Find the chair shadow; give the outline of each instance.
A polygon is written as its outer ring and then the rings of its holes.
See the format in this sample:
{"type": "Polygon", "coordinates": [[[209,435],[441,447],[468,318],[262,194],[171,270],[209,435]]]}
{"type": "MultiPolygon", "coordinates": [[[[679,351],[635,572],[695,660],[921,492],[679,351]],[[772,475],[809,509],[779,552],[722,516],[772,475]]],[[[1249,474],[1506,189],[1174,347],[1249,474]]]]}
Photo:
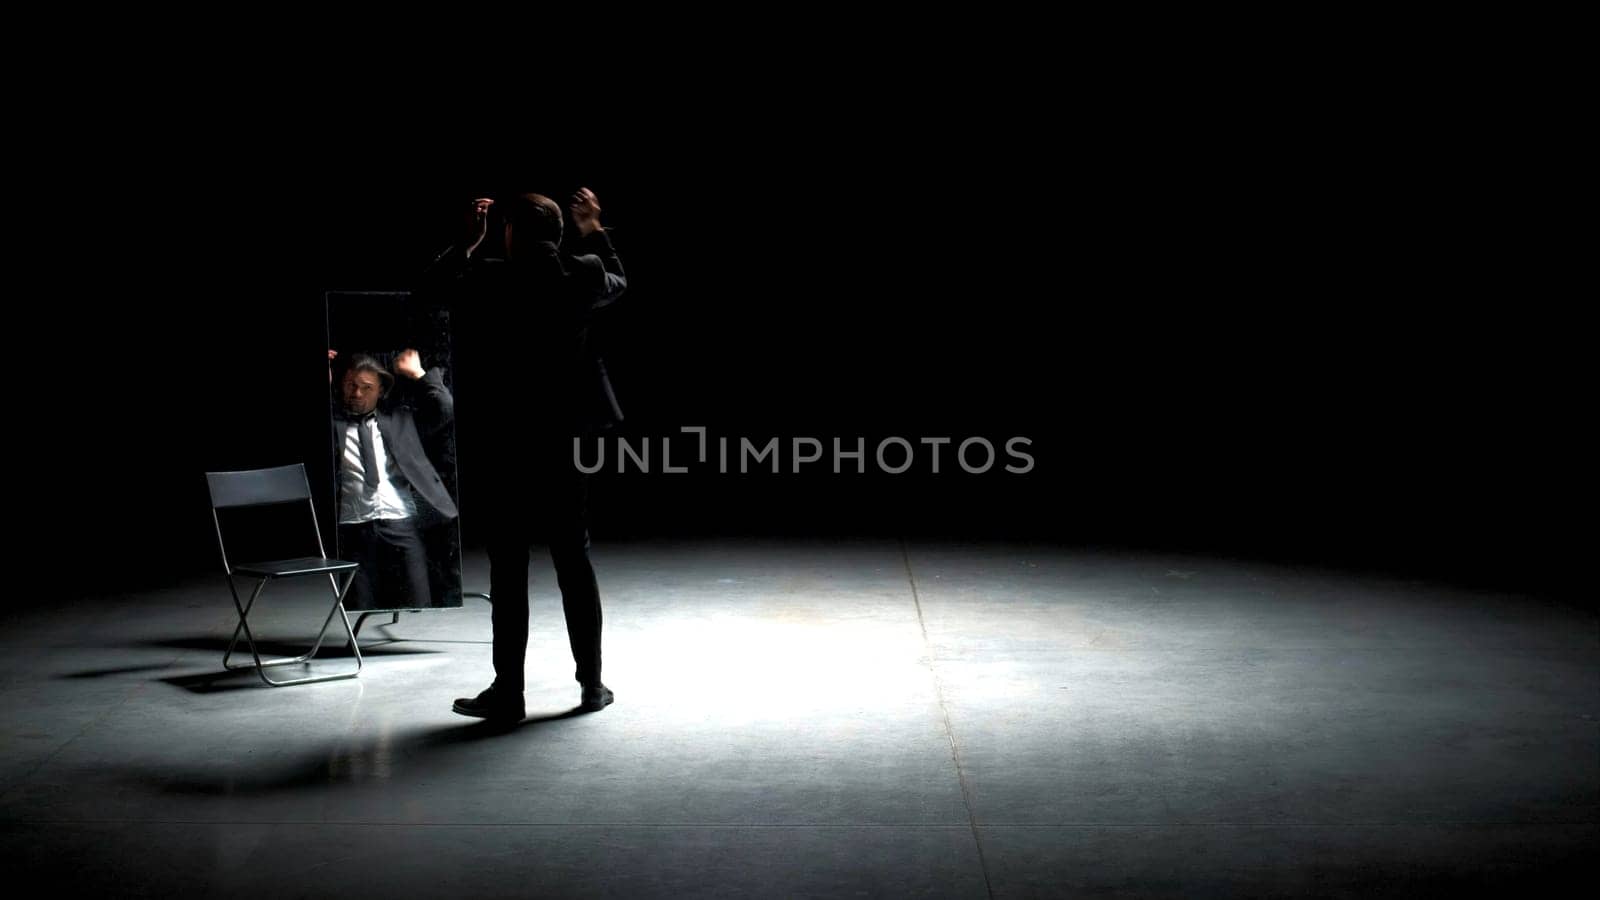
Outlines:
{"type": "Polygon", "coordinates": [[[569,709],[535,714],[513,724],[479,720],[417,730],[405,735],[379,734],[369,736],[354,744],[337,740],[321,751],[307,753],[297,761],[267,772],[254,765],[220,775],[212,764],[188,773],[167,768],[128,768],[129,780],[146,787],[157,787],[162,793],[204,797],[235,796],[251,797],[268,796],[297,790],[338,788],[377,783],[402,789],[407,772],[423,773],[429,781],[448,777],[457,772],[463,777],[482,770],[483,756],[470,749],[486,740],[521,734],[534,735],[542,730],[589,715],[580,705],[569,709]],[[405,771],[394,773],[395,760],[403,761],[405,771]]]}
{"type": "MultiPolygon", "coordinates": [[[[420,647],[400,648],[398,644],[422,644],[426,641],[387,637],[369,642],[359,641],[363,657],[371,656],[435,654],[445,651],[420,647]]],[[[144,645],[171,649],[213,651],[220,658],[226,652],[229,642],[225,637],[189,637],[147,641],[144,645]]],[[[292,642],[276,639],[256,642],[256,648],[264,657],[298,656],[309,651],[314,641],[310,639],[292,642]]],[[[354,659],[345,637],[330,632],[323,642],[315,659],[354,659]]],[[[250,649],[242,634],[234,654],[248,660],[250,649]]]]}
{"type": "MultiPolygon", "coordinates": [[[[145,641],[140,645],[165,649],[210,651],[215,653],[217,669],[213,671],[154,679],[198,694],[265,687],[255,672],[248,644],[241,639],[234,652],[233,664],[246,664],[249,668],[234,670],[222,669],[221,661],[229,642],[224,638],[194,636],[145,641]]],[[[415,646],[403,647],[397,645],[411,643],[404,639],[386,637],[360,644],[363,660],[438,654],[446,651],[415,646]]],[[[153,663],[147,665],[112,667],[67,673],[54,677],[73,680],[103,678],[149,671],[165,671],[171,663],[153,663]]],[[[302,642],[258,641],[256,647],[264,660],[298,656],[311,651],[312,640],[302,642]]],[[[353,670],[354,656],[347,644],[334,644],[330,634],[312,660],[312,664],[348,662],[353,670]]],[[[296,666],[273,667],[273,677],[280,679],[289,678],[296,666]]]]}

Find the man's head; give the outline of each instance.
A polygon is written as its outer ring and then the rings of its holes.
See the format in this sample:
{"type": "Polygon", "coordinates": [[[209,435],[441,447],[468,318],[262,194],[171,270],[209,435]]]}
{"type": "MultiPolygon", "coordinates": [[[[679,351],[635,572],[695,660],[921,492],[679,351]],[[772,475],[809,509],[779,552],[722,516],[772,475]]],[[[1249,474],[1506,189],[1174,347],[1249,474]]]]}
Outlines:
{"type": "Polygon", "coordinates": [[[345,409],[348,414],[360,416],[374,411],[379,400],[386,394],[393,383],[393,377],[375,358],[364,354],[358,354],[352,357],[341,382],[341,392],[345,409]]]}
{"type": "Polygon", "coordinates": [[[505,224],[505,247],[508,258],[514,258],[516,242],[529,243],[543,241],[559,243],[562,237],[562,214],[559,206],[548,197],[533,192],[513,196],[505,201],[502,213],[505,224]]]}

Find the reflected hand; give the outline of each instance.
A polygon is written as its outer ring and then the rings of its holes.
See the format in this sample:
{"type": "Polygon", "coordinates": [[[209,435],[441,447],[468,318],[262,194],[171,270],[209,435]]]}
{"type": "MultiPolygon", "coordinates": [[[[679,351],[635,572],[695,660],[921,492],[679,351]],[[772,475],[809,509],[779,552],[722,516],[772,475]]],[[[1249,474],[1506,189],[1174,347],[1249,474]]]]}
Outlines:
{"type": "Polygon", "coordinates": [[[472,201],[464,221],[466,251],[469,256],[483,240],[486,234],[487,224],[487,215],[494,202],[492,198],[477,198],[472,201]]]}
{"type": "Polygon", "coordinates": [[[414,380],[422,378],[425,372],[420,362],[420,355],[417,350],[408,348],[402,351],[396,359],[395,367],[398,372],[414,380]]]}
{"type": "Polygon", "coordinates": [[[569,211],[575,225],[582,236],[587,236],[601,228],[599,218],[601,209],[596,196],[590,189],[583,187],[574,194],[569,205],[569,211]]]}
{"type": "Polygon", "coordinates": [[[332,371],[332,363],[337,357],[337,351],[330,348],[327,352],[328,366],[328,375],[330,386],[333,382],[332,371]]]}

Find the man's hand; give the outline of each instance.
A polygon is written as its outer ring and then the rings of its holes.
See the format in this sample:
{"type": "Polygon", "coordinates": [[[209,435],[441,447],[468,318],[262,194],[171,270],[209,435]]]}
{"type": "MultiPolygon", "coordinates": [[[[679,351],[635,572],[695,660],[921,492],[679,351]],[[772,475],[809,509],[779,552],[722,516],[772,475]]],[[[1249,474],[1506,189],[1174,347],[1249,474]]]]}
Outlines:
{"type": "Polygon", "coordinates": [[[572,219],[581,236],[587,237],[601,228],[599,219],[601,210],[595,194],[589,189],[585,187],[580,189],[573,195],[569,208],[572,219]]]}
{"type": "Polygon", "coordinates": [[[466,247],[465,254],[470,257],[485,238],[487,226],[487,215],[494,202],[491,198],[478,198],[473,200],[465,215],[464,228],[464,243],[466,247]]]}
{"type": "Polygon", "coordinates": [[[403,375],[414,380],[422,379],[425,371],[420,362],[420,356],[417,350],[408,348],[402,351],[395,360],[395,369],[403,375]]]}
{"type": "Polygon", "coordinates": [[[332,368],[334,360],[336,359],[338,354],[336,350],[330,348],[327,352],[328,366],[328,375],[330,386],[333,381],[332,368]]]}

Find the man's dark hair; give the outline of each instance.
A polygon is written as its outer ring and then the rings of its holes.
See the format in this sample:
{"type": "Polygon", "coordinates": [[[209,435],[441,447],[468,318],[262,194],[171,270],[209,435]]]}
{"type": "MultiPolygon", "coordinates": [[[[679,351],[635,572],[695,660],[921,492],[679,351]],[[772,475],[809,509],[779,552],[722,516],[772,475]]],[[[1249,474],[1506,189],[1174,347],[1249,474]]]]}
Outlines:
{"type": "Polygon", "coordinates": [[[345,368],[344,374],[360,371],[370,372],[378,376],[381,386],[381,393],[387,396],[394,383],[394,376],[373,356],[362,353],[358,353],[351,356],[345,368]]]}
{"type": "Polygon", "coordinates": [[[561,241],[563,227],[560,207],[547,197],[534,193],[512,195],[504,203],[503,215],[506,222],[510,223],[520,239],[557,243],[561,241]]]}

